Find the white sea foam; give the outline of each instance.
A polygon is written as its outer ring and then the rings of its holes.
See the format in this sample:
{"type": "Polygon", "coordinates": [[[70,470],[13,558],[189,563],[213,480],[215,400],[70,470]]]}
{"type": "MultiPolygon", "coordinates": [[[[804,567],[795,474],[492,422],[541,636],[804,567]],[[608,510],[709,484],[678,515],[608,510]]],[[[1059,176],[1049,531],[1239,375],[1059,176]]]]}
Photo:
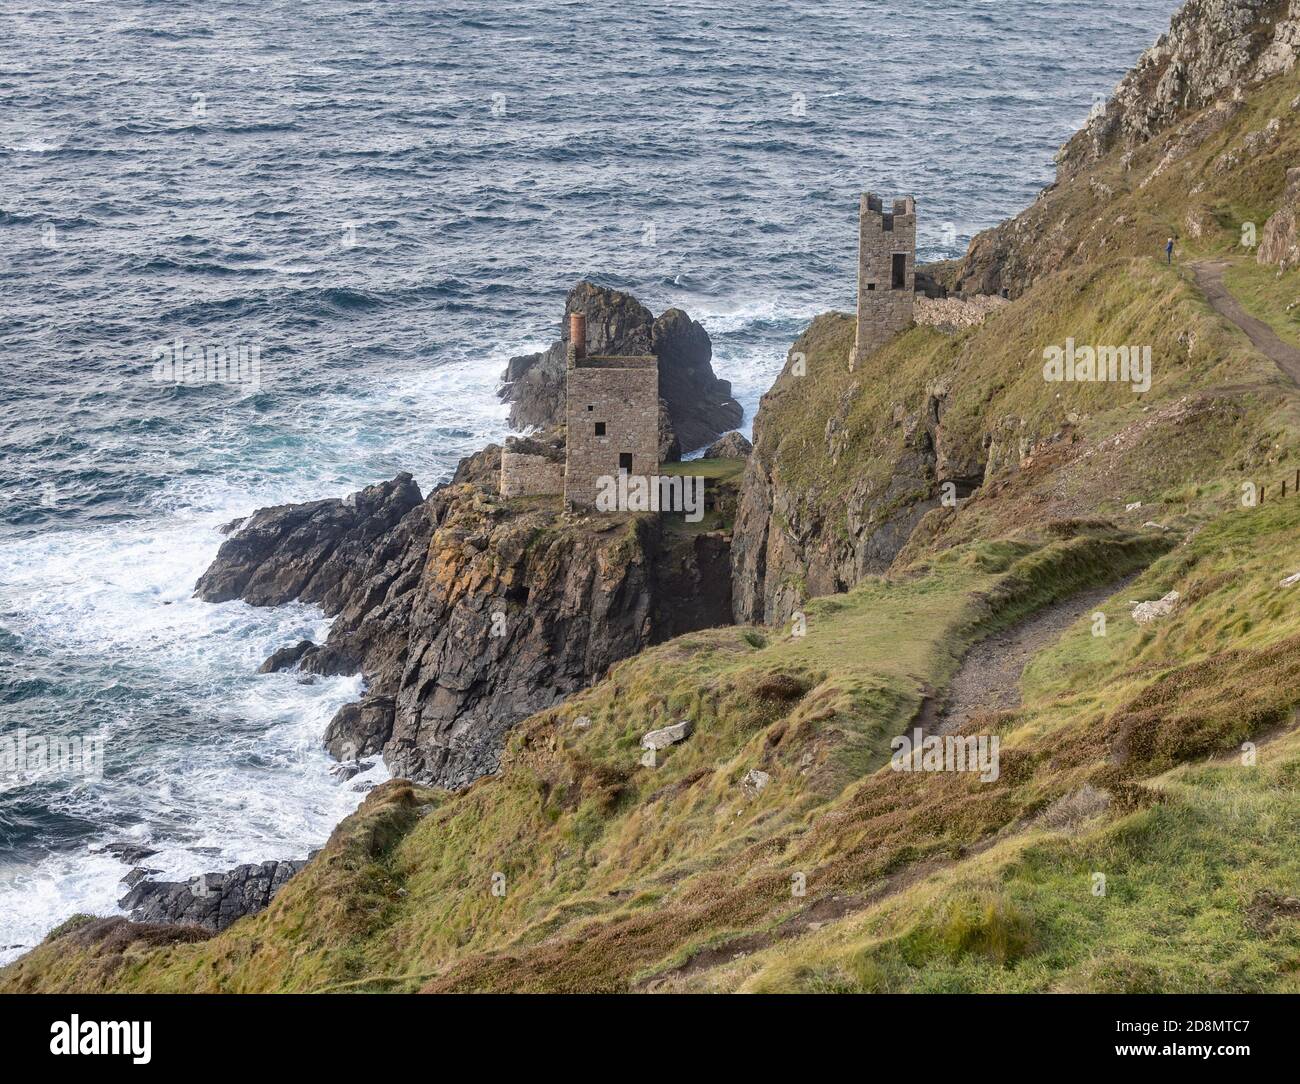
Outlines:
{"type": "Polygon", "coordinates": [[[387,778],[381,763],[347,784],[335,781],[320,739],[332,713],[360,694],[360,678],[310,678],[292,673],[257,675],[256,666],[275,648],[302,638],[323,639],[330,622],[312,607],[253,608],[239,601],[214,606],[192,598],[193,585],[221,542],[212,524],[249,509],[246,497],[237,507],[154,522],[66,532],[12,542],[0,551],[0,580],[7,588],[6,627],[31,655],[103,675],[97,688],[67,690],[73,702],[95,705],[95,723],[105,735],[105,779],[80,781],[46,796],[49,812],[93,824],[90,842],[69,850],[53,839],[43,857],[0,864],[0,961],[30,947],[54,924],[79,911],[114,914],[128,864],[93,848],[128,839],[159,850],[144,862],[168,878],[184,878],[245,862],[306,856],[361,799],[357,784],[387,778]]]}

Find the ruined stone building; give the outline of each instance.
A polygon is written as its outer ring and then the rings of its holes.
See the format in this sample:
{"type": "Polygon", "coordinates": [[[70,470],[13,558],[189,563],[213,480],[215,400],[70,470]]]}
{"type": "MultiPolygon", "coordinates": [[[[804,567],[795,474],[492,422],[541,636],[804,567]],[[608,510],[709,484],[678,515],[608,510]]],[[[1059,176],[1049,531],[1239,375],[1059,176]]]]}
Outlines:
{"type": "Polygon", "coordinates": [[[599,356],[586,354],[585,315],[577,313],[571,315],[566,386],[566,460],[564,494],[565,508],[592,508],[600,476],[616,477],[620,472],[648,477],[657,474],[659,449],[658,428],[658,359],[653,355],[627,356],[599,356]]]}
{"type": "Polygon", "coordinates": [[[620,356],[587,355],[586,319],[583,313],[571,313],[566,378],[566,430],[562,463],[554,446],[526,438],[509,439],[501,457],[500,494],[505,497],[563,494],[566,510],[591,509],[595,506],[598,478],[616,478],[619,473],[649,477],[658,474],[659,437],[658,426],[659,393],[658,360],[654,355],[620,356]]]}
{"type": "Polygon", "coordinates": [[[914,198],[908,197],[894,201],[890,212],[885,212],[882,200],[871,193],[863,193],[860,204],[858,286],[855,344],[850,355],[849,370],[853,371],[859,358],[878,348],[912,324],[914,308],[916,224],[914,198]]]}

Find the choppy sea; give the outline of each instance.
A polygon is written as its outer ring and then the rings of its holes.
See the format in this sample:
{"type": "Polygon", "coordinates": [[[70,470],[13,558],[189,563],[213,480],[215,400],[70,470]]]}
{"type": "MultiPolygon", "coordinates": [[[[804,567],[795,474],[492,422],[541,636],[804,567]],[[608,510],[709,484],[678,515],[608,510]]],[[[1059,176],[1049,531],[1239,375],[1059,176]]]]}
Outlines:
{"type": "Polygon", "coordinates": [[[407,468],[426,489],[448,477],[458,458],[504,433],[495,382],[508,357],[542,347],[557,333],[565,292],[583,276],[632,292],[656,311],[680,305],[710,330],[716,371],[731,380],[749,418],[796,334],[816,312],[853,306],[856,197],[862,189],[917,196],[921,260],[958,255],[974,233],[1025,206],[1052,177],[1052,154],[1167,24],[1176,0],[996,0],[582,3],[242,0],[3,2],[0,17],[0,764],[6,738],[100,738],[100,768],[0,775],[0,961],[9,960],[74,911],[113,913],[129,863],[102,848],[125,841],[158,852],[142,863],[174,878],[267,858],[301,857],[361,800],[355,782],[335,782],[319,740],[333,710],[358,694],[359,680],[255,674],[265,655],[290,641],[324,636],[329,622],[313,608],[202,604],[190,592],[221,541],[215,527],[258,506],[339,495],[407,468]],[[169,383],[177,348],[227,352],[231,383],[169,383]]]}

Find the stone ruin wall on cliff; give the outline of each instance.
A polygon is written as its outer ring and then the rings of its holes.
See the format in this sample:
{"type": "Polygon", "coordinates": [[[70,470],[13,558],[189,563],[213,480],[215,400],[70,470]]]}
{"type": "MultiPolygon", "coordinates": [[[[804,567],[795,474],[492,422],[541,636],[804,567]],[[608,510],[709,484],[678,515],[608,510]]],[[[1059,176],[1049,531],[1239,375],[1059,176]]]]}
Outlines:
{"type": "Polygon", "coordinates": [[[508,451],[502,451],[501,458],[499,493],[502,498],[559,495],[564,491],[565,479],[564,464],[544,456],[508,451]]]}

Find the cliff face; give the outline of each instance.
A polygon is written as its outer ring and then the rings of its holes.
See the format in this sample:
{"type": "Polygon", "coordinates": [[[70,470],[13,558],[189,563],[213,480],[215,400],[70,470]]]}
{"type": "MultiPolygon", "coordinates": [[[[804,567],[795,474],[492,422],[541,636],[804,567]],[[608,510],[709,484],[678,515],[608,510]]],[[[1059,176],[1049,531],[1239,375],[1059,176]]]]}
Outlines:
{"type": "Polygon", "coordinates": [[[1107,105],[1065,144],[1058,156],[1058,180],[1069,180],[1119,146],[1128,152],[1166,130],[1180,117],[1209,105],[1226,91],[1290,70],[1300,47],[1300,3],[1295,0],[1192,0],[1173,16],[1169,31],[1147,50],[1120,82],[1107,105]]]}
{"type": "Polygon", "coordinates": [[[869,575],[886,571],[924,515],[939,504],[941,482],[950,481],[961,497],[978,485],[983,473],[982,448],[955,438],[943,424],[950,390],[943,380],[925,382],[912,403],[893,398],[881,373],[869,359],[856,374],[848,374],[846,358],[853,339],[853,320],[843,314],[819,316],[795,345],[791,357],[802,356],[807,371],[801,376],[790,362],[764,398],[754,424],[755,442],[744,476],[732,543],[734,615],[739,622],[782,623],[808,598],[844,591],[869,575]]]}
{"type": "Polygon", "coordinates": [[[717,533],[686,534],[673,520],[627,516],[573,519],[524,501],[512,506],[476,485],[443,486],[423,502],[408,475],[342,499],[260,510],[234,531],[197,587],[209,602],[238,598],[262,606],[297,600],[316,602],[337,618],[324,645],[302,644],[273,656],[266,668],[293,666],[319,674],[363,673],[369,682],[365,699],[338,712],[325,737],[328,749],[343,760],[380,753],[394,774],[455,788],[495,770],[505,734],[515,722],[596,681],[613,663],[674,634],[730,621],[727,544],[717,533]]]}
{"type": "Polygon", "coordinates": [[[718,558],[707,535],[679,546],[659,519],[624,517],[567,521],[550,512],[510,513],[487,494],[463,490],[435,494],[430,513],[437,523],[411,610],[404,648],[376,673],[372,688],[394,700],[394,726],[383,756],[394,774],[456,788],[496,769],[506,731],[518,721],[593,683],[610,665],[680,631],[724,623],[730,618],[725,579],[715,575],[718,558]]]}
{"type": "MultiPolygon", "coordinates": [[[[1119,83],[1113,96],[1059,152],[1057,179],[1028,210],[974,237],[955,274],[955,287],[963,292],[1020,294],[1042,276],[1110,253],[1139,254],[1159,251],[1170,233],[1199,237],[1211,219],[1200,192],[1206,187],[1203,175],[1189,182],[1184,220],[1152,217],[1143,198],[1148,185],[1228,130],[1243,107],[1245,92],[1258,82],[1293,70],[1300,50],[1300,0],[1192,0],[1174,16],[1170,28],[1119,83]],[[1120,210],[1124,195],[1138,197],[1120,210]],[[1101,165],[1104,175],[1091,175],[1101,165]]],[[[1239,165],[1268,151],[1269,138],[1262,130],[1260,137],[1232,151],[1236,159],[1220,163],[1219,173],[1229,174],[1239,165]]],[[[1280,176],[1260,186],[1274,198],[1281,188],[1280,176]]]]}
{"type": "MultiPolygon", "coordinates": [[[[659,359],[659,389],[661,401],[661,459],[677,458],[673,443],[687,451],[703,447],[720,434],[739,425],[744,412],[731,396],[730,382],[715,377],[711,364],[711,343],[705,329],[680,309],[668,309],[657,318],[631,295],[581,281],[566,298],[565,313],[580,312],[587,316],[588,351],[593,354],[656,354],[659,359]]],[[[502,398],[511,403],[510,424],[515,427],[550,427],[564,422],[565,362],[569,334],[566,320],[562,321],[561,337],[542,353],[512,358],[503,376],[502,398]]]]}

